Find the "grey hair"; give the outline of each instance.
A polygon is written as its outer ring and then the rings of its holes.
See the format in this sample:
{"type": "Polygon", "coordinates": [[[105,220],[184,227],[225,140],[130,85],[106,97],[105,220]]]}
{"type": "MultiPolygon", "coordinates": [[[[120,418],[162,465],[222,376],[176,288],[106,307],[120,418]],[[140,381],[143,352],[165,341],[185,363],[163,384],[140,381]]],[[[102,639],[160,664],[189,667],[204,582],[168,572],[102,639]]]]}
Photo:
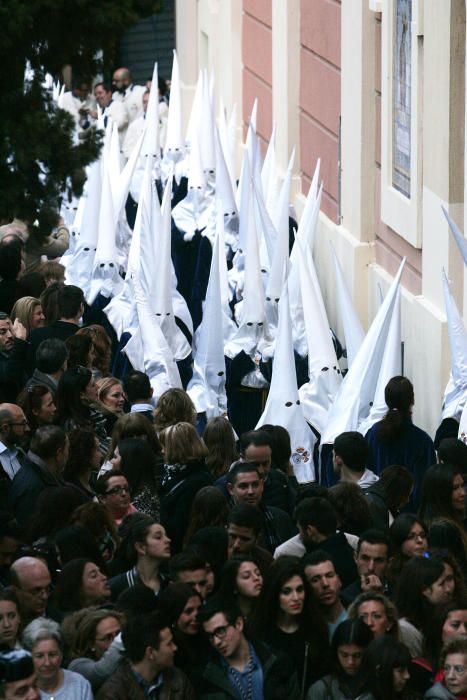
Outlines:
{"type": "Polygon", "coordinates": [[[32,651],[34,646],[40,641],[52,639],[56,641],[61,650],[63,649],[63,642],[59,624],[53,620],[44,617],[40,617],[33,620],[23,631],[22,640],[23,645],[27,650],[32,651]]]}

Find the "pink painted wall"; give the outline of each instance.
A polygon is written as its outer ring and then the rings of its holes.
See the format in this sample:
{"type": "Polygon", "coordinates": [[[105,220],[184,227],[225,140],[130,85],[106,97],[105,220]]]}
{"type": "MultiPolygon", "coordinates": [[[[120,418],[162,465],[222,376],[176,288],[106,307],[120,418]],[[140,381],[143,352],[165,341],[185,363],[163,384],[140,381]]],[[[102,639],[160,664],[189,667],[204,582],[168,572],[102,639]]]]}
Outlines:
{"type": "Polygon", "coordinates": [[[417,249],[411,245],[391,228],[382,222],[380,217],[381,187],[381,14],[375,14],[375,99],[376,116],[375,125],[375,162],[376,166],[375,197],[375,254],[376,262],[384,268],[390,275],[395,275],[403,257],[407,256],[407,260],[402,279],[402,285],[415,295],[421,294],[422,288],[421,280],[422,258],[421,250],[417,249]]]}
{"type": "Polygon", "coordinates": [[[340,66],[341,62],[340,47],[341,41],[340,18],[341,0],[301,0],[300,43],[300,56],[301,68],[299,106],[300,114],[300,156],[302,171],[302,191],[306,195],[317,159],[321,157],[321,175],[324,184],[322,204],[322,211],[333,220],[337,222],[338,212],[338,138],[340,107],[340,66]]]}
{"type": "Polygon", "coordinates": [[[243,0],[243,32],[242,49],[243,71],[243,122],[245,126],[245,136],[254,99],[258,98],[257,132],[264,144],[269,141],[272,128],[272,15],[271,0],[243,0]]]}

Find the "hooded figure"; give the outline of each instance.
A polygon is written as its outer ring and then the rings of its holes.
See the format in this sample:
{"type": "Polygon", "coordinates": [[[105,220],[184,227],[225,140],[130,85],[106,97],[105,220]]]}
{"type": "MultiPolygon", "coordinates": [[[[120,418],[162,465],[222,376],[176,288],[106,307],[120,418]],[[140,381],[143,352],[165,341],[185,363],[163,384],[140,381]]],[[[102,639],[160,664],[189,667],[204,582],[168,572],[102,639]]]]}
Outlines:
{"type": "Polygon", "coordinates": [[[303,412],[308,422],[320,433],[325,429],[328,413],[341,384],[342,377],[335,350],[319,283],[310,248],[303,249],[299,238],[296,244],[301,254],[297,256],[299,267],[299,277],[301,297],[304,301],[303,306],[303,315],[308,352],[308,372],[309,380],[301,386],[299,391],[303,412]]]}
{"type": "Polygon", "coordinates": [[[338,306],[344,331],[348,367],[351,367],[365,336],[363,328],[354,306],[339,263],[337,256],[333,247],[332,248],[335,271],[335,279],[338,302],[338,306]]]}
{"type": "MultiPolygon", "coordinates": [[[[223,241],[219,235],[215,240],[209,280],[203,314],[203,319],[195,334],[194,343],[194,361],[193,376],[187,388],[187,392],[193,400],[198,413],[206,413],[207,420],[227,413],[227,399],[225,391],[225,381],[226,373],[224,353],[224,342],[223,333],[224,327],[220,270],[221,258],[224,254],[223,241]]],[[[223,215],[219,212],[219,230],[223,223],[223,215]]]]}
{"type": "Polygon", "coordinates": [[[447,220],[452,233],[463,258],[465,266],[467,264],[467,241],[453,220],[449,215],[443,205],[442,208],[443,212],[447,220]]]}
{"type": "Polygon", "coordinates": [[[451,358],[451,370],[449,380],[444,395],[441,419],[450,418],[460,419],[467,399],[467,333],[462,319],[450,289],[446,275],[443,269],[443,283],[448,330],[451,358]]]}
{"type": "Polygon", "coordinates": [[[273,424],[282,426],[287,430],[290,436],[292,453],[291,458],[295,475],[299,483],[314,481],[315,475],[313,461],[313,450],[316,439],[303,414],[298,392],[291,332],[291,323],[287,287],[285,282],[279,305],[279,319],[270,389],[264,411],[256,427],[257,430],[264,424],[273,424]]]}
{"type": "Polygon", "coordinates": [[[368,417],[375,398],[375,393],[395,306],[398,298],[398,290],[403,269],[405,262],[404,258],[389,290],[371,325],[352,366],[340,386],[328,415],[326,427],[321,436],[321,444],[332,444],[337,436],[344,432],[358,430],[359,424],[368,417]]]}

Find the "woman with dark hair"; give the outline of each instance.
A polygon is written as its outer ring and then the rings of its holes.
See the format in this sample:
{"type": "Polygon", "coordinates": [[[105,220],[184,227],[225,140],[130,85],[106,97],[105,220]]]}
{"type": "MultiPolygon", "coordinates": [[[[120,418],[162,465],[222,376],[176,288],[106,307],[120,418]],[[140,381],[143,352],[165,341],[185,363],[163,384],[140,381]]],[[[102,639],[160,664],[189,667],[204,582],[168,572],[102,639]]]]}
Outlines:
{"type": "Polygon", "coordinates": [[[371,632],[366,625],[358,619],[347,620],[338,625],[334,633],[331,644],[331,650],[333,669],[331,673],[313,684],[307,693],[306,700],[347,700],[355,698],[361,694],[359,672],[364,652],[373,639],[371,632]]]}
{"type": "Polygon", "coordinates": [[[197,491],[191,507],[188,526],[184,540],[185,547],[189,543],[194,535],[201,529],[205,527],[225,527],[230,509],[227,500],[222,492],[216,486],[206,486],[197,491]]]}
{"type": "Polygon", "coordinates": [[[158,493],[162,461],[154,452],[147,440],[140,438],[126,438],[119,441],[116,451],[116,455],[112,461],[114,469],[118,468],[127,479],[132,496],[133,505],[140,512],[145,513],[158,520],[160,516],[160,507],[158,493]]]}
{"type": "Polygon", "coordinates": [[[106,417],[95,406],[97,399],[97,389],[95,381],[90,370],[80,366],[73,369],[65,371],[58,384],[57,391],[57,407],[59,424],[68,432],[77,427],[86,427],[94,430],[99,441],[101,453],[106,454],[110,441],[106,428],[106,417]]]}
{"type": "Polygon", "coordinates": [[[96,324],[91,324],[91,325],[80,328],[75,335],[78,336],[88,336],[91,338],[94,348],[94,352],[93,369],[98,376],[105,376],[110,372],[111,356],[111,341],[103,326],[96,324]]]}
{"type": "Polygon", "coordinates": [[[210,420],[206,425],[203,434],[203,439],[208,451],[206,458],[206,466],[215,480],[227,472],[234,461],[238,459],[235,436],[233,429],[230,423],[226,418],[220,416],[210,420]]]}
{"type": "Polygon", "coordinates": [[[396,376],[389,381],[385,389],[385,400],[389,410],[383,419],[370,428],[366,436],[369,446],[368,462],[376,473],[380,474],[385,467],[395,464],[399,464],[407,468],[414,478],[414,490],[411,497],[412,504],[417,506],[420,498],[419,490],[424,475],[429,466],[437,461],[432,439],[425,432],[412,423],[412,411],[414,403],[414,391],[412,383],[406,378],[402,376],[396,376]]]}
{"type": "Polygon", "coordinates": [[[225,599],[234,597],[243,616],[247,621],[251,616],[258,602],[263,589],[263,577],[257,562],[252,557],[245,555],[232,558],[226,562],[222,571],[220,585],[218,592],[221,597],[225,599]]]}
{"type": "Polygon", "coordinates": [[[78,506],[82,504],[82,498],[74,487],[62,484],[56,487],[44,490],[39,496],[33,513],[28,526],[28,540],[36,545],[40,546],[53,541],[55,536],[61,529],[69,524],[72,513],[78,506]]]}
{"type": "Polygon", "coordinates": [[[427,551],[428,545],[425,525],[418,517],[410,513],[403,513],[396,517],[389,530],[390,547],[391,557],[388,569],[387,576],[390,581],[395,584],[404,564],[413,557],[420,557],[427,551]]]}
{"type": "Polygon", "coordinates": [[[171,555],[170,539],[166,535],[165,529],[150,516],[138,513],[128,516],[122,525],[122,535],[121,550],[124,563],[131,568],[125,572],[112,578],[109,583],[114,602],[124,590],[137,584],[141,583],[158,595],[166,583],[166,579],[160,572],[161,566],[169,560],[171,555]]]}
{"type": "Polygon", "coordinates": [[[188,674],[201,663],[207,654],[209,646],[205,635],[201,633],[198,614],[203,604],[201,597],[188,583],[174,583],[164,590],[160,595],[159,609],[162,614],[166,615],[172,629],[174,641],[177,647],[174,659],[174,664],[188,674]]]}
{"type": "Polygon", "coordinates": [[[295,664],[302,693],[309,687],[312,682],[323,675],[328,659],[328,633],[326,624],[319,609],[315,604],[308,582],[302,571],[300,560],[295,557],[278,557],[268,569],[268,574],[263,593],[255,609],[251,622],[252,634],[279,651],[285,652],[295,664]]]}
{"type": "Polygon", "coordinates": [[[81,366],[91,370],[94,362],[94,347],[92,339],[89,335],[79,335],[76,333],[68,338],[65,342],[69,353],[67,363],[67,368],[72,369],[81,366]]]}
{"type": "Polygon", "coordinates": [[[188,526],[190,510],[196,493],[203,487],[211,484],[212,480],[205,467],[204,461],[207,451],[195,428],[191,423],[181,422],[166,428],[161,436],[164,447],[164,472],[161,484],[161,521],[165,526],[172,543],[174,553],[180,552],[188,526]]]}
{"type": "Polygon", "coordinates": [[[448,549],[457,560],[462,568],[465,577],[467,573],[467,537],[464,525],[464,507],[465,501],[464,480],[461,468],[448,464],[434,464],[426,473],[422,486],[420,516],[428,527],[428,542],[431,548],[448,549]]]}
{"type": "Polygon", "coordinates": [[[364,532],[372,527],[372,520],[369,505],[361,488],[357,484],[343,481],[331,487],[328,491],[328,499],[335,510],[338,518],[338,529],[343,532],[359,536],[364,532]]]}
{"type": "Polygon", "coordinates": [[[364,693],[369,693],[374,700],[401,700],[408,697],[415,697],[406,688],[410,675],[409,671],[411,659],[409,649],[402,643],[390,636],[386,635],[373,640],[366,649],[363,657],[361,666],[363,677],[361,684],[364,693]]]}
{"type": "Polygon", "coordinates": [[[56,408],[54,400],[49,388],[38,383],[37,385],[26,387],[21,391],[17,398],[17,403],[23,411],[28,421],[31,432],[35,432],[37,428],[43,425],[48,425],[54,422],[56,415],[56,408]]]}
{"type": "Polygon", "coordinates": [[[86,608],[66,618],[62,627],[62,633],[65,637],[65,628],[72,626],[69,644],[69,654],[70,662],[68,666],[69,670],[79,673],[90,682],[95,693],[117,667],[121,660],[123,646],[120,636],[122,617],[119,612],[109,609],[86,608]]]}
{"type": "Polygon", "coordinates": [[[59,530],[54,538],[54,542],[59,558],[62,567],[70,561],[77,558],[85,558],[96,562],[101,569],[105,571],[106,562],[99,548],[98,544],[88,529],[79,525],[70,525],[59,530]]]}
{"type": "Polygon", "coordinates": [[[145,416],[140,413],[133,412],[122,416],[116,422],[112,432],[112,437],[106,457],[107,461],[103,466],[102,471],[106,465],[109,470],[118,458],[118,445],[120,441],[129,438],[138,438],[146,440],[151,448],[155,456],[162,462],[162,449],[157,434],[151,421],[145,416]]]}
{"type": "Polygon", "coordinates": [[[361,619],[370,629],[375,638],[387,634],[389,634],[398,639],[399,635],[398,612],[394,604],[384,594],[370,590],[362,593],[355,599],[348,609],[348,615],[349,619],[361,619]]]}
{"type": "Polygon", "coordinates": [[[71,524],[80,526],[90,533],[94,540],[104,561],[107,563],[113,560],[119,541],[117,530],[114,522],[105,506],[97,502],[91,501],[77,508],[72,515],[71,520],[71,524]]]}
{"type": "Polygon", "coordinates": [[[399,612],[399,622],[401,639],[408,647],[413,658],[422,655],[424,636],[427,625],[431,622],[434,606],[448,602],[453,598],[455,586],[454,578],[446,570],[442,560],[433,556],[429,558],[421,557],[414,557],[403,566],[399,579],[396,598],[396,606],[399,612]]]}
{"type": "Polygon", "coordinates": [[[11,649],[20,648],[19,635],[21,623],[18,600],[13,588],[4,588],[0,590],[0,647],[5,647],[11,649]]]}
{"type": "Polygon", "coordinates": [[[108,580],[95,563],[85,558],[79,558],[68,562],[63,568],[58,578],[56,592],[56,602],[60,610],[66,613],[72,612],[83,608],[108,602],[111,596],[108,580]]]}
{"type": "Polygon", "coordinates": [[[67,483],[73,485],[82,495],[82,502],[86,502],[93,499],[95,495],[94,491],[91,485],[91,477],[97,474],[101,461],[101,455],[99,447],[99,442],[93,430],[79,427],[69,432],[69,457],[63,473],[63,477],[67,483]]]}
{"type": "Polygon", "coordinates": [[[369,503],[370,511],[373,523],[373,527],[384,531],[390,527],[395,518],[399,515],[400,511],[409,501],[414,484],[414,479],[411,473],[404,467],[397,465],[392,465],[387,467],[381,472],[379,480],[365,491],[365,496],[369,503]]]}

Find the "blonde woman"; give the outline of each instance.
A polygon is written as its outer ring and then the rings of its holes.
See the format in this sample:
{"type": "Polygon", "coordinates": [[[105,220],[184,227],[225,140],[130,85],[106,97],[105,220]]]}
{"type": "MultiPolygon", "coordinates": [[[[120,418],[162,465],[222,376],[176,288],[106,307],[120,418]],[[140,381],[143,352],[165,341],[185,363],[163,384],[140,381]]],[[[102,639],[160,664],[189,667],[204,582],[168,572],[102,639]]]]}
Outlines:
{"type": "Polygon", "coordinates": [[[164,452],[164,473],[160,490],[161,500],[161,522],[165,527],[168,535],[171,540],[173,553],[180,551],[189,522],[190,511],[195,496],[200,489],[212,483],[211,477],[205,466],[205,458],[207,454],[207,449],[193,425],[187,422],[180,422],[165,429],[161,435],[164,452]]]}
{"type": "Polygon", "coordinates": [[[10,318],[13,324],[17,317],[19,320],[27,330],[28,336],[33,329],[45,326],[45,318],[40,300],[31,296],[25,296],[16,301],[12,309],[10,318]]]}
{"type": "Polygon", "coordinates": [[[124,397],[122,385],[121,381],[113,377],[107,377],[100,379],[96,382],[98,391],[98,400],[111,412],[119,416],[123,415],[124,397]]]}

